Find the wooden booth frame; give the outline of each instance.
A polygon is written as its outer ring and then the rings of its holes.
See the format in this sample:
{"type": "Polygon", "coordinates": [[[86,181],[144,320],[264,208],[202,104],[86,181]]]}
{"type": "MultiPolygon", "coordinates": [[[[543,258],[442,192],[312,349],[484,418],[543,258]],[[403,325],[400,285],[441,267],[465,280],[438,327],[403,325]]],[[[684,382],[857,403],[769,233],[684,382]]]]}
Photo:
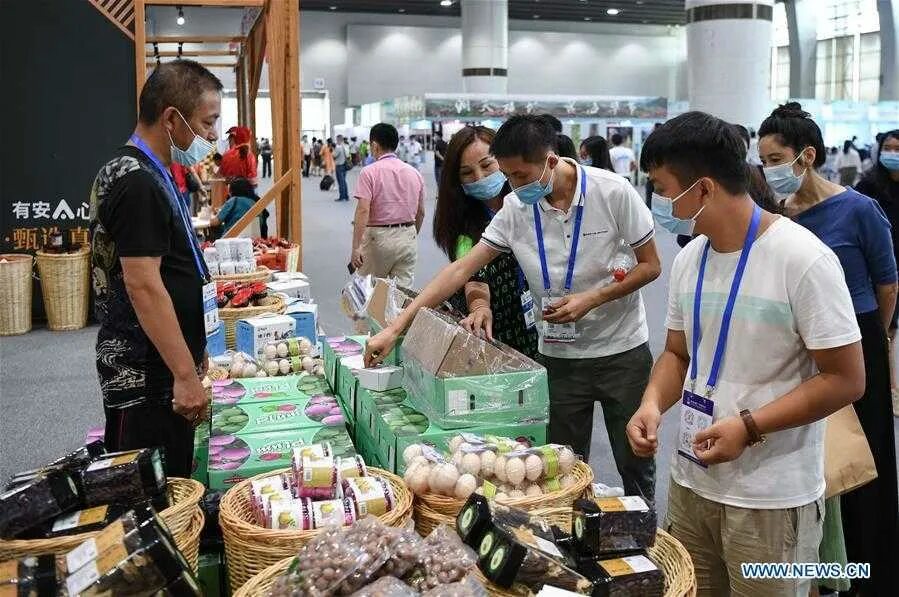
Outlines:
{"type": "Polygon", "coordinates": [[[239,51],[184,51],[183,56],[235,56],[236,63],[228,65],[236,69],[238,117],[238,123],[255,131],[255,106],[264,60],[268,59],[271,106],[272,113],[273,185],[227,233],[226,237],[238,236],[269,204],[278,199],[278,231],[281,236],[300,246],[299,268],[302,269],[301,171],[299,57],[300,46],[299,17],[299,2],[295,0],[133,0],[136,83],[136,92],[139,96],[147,75],[148,43],[239,43],[239,51]],[[246,36],[183,36],[147,37],[144,23],[146,6],[261,7],[261,12],[246,36]]]}

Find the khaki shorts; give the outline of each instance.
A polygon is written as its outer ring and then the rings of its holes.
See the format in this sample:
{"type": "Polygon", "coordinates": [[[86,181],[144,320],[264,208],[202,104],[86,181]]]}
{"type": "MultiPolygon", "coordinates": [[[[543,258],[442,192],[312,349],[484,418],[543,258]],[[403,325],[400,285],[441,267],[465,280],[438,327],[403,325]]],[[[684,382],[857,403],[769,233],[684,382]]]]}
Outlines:
{"type": "Polygon", "coordinates": [[[395,278],[398,285],[410,288],[413,284],[417,255],[417,241],[416,230],[414,226],[400,226],[398,227],[368,227],[365,231],[362,244],[363,264],[359,271],[360,276],[369,274],[381,278],[395,278]]]}
{"type": "Polygon", "coordinates": [[[666,529],[685,546],[693,561],[697,579],[697,596],[717,597],[729,595],[752,597],[808,597],[811,580],[787,579],[747,579],[743,577],[740,563],[765,563],[769,562],[814,563],[818,561],[818,550],[822,535],[824,511],[824,498],[796,508],[780,509],[747,509],[723,504],[706,499],[672,480],[670,485],[666,529]]]}

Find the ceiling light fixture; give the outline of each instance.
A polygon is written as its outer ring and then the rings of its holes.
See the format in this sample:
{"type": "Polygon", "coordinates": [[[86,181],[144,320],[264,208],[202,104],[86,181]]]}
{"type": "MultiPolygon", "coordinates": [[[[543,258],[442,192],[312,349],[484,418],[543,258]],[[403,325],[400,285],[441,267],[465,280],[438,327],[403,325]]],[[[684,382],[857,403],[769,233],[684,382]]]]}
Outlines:
{"type": "Polygon", "coordinates": [[[176,21],[177,25],[182,26],[184,25],[186,21],[184,15],[183,10],[181,6],[177,6],[178,14],[176,21]]]}
{"type": "Polygon", "coordinates": [[[397,12],[401,13],[405,13],[407,9],[401,8],[397,10],[399,11],[397,12]]]}
{"type": "Polygon", "coordinates": [[[441,0],[440,5],[444,7],[449,7],[453,5],[453,0],[441,0]]]}
{"type": "Polygon", "coordinates": [[[587,16],[585,17],[584,18],[585,21],[590,21],[592,20],[591,17],[587,16]]]}
{"type": "Polygon", "coordinates": [[[540,17],[540,15],[539,14],[535,14],[531,17],[534,19],[539,19],[540,17]]]}
{"type": "Polygon", "coordinates": [[[333,5],[329,6],[329,9],[333,11],[336,10],[337,10],[338,7],[336,5],[333,5]]]}
{"type": "Polygon", "coordinates": [[[614,16],[618,15],[620,13],[620,9],[614,8],[610,8],[606,10],[607,15],[614,16]]]}

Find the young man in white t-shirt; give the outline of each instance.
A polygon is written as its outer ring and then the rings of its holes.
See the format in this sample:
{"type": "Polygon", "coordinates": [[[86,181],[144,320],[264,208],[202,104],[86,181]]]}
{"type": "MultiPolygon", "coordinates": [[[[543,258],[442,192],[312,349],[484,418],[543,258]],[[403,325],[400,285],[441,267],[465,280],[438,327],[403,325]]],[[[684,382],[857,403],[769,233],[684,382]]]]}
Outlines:
{"type": "Polygon", "coordinates": [[[623,145],[623,135],[616,133],[611,136],[612,147],[609,151],[611,162],[616,173],[632,181],[632,175],[636,170],[636,157],[634,151],[630,148],[623,145]]]}
{"type": "Polygon", "coordinates": [[[678,403],[680,425],[672,463],[667,526],[690,552],[696,570],[698,595],[808,595],[809,580],[756,580],[743,577],[742,563],[787,562],[817,562],[824,509],[823,418],[861,397],[865,384],[860,334],[838,257],[810,232],[786,218],[760,210],[747,193],[746,146],[732,125],[707,114],[692,111],[670,120],[650,135],[643,147],[640,163],[654,184],[653,213],[661,226],[699,234],[675,257],[670,280],[666,348],[655,364],[641,407],[629,422],[627,434],[636,455],[655,455],[661,414],[678,403]],[[728,329],[722,329],[725,313],[733,313],[728,329]]]}
{"type": "MultiPolygon", "coordinates": [[[[503,253],[513,253],[527,281],[536,311],[541,313],[539,349],[548,372],[550,400],[550,441],[571,445],[577,453],[589,458],[595,402],[601,403],[612,450],[627,493],[654,499],[654,459],[635,456],[629,449],[624,427],[639,404],[652,366],[645,312],[639,289],[658,277],[661,268],[653,239],[654,228],[651,214],[633,187],[617,175],[598,168],[585,167],[555,154],[556,132],[547,122],[537,116],[514,116],[499,129],[491,147],[500,168],[514,189],[470,253],[443,269],[393,324],[368,342],[366,360],[371,363],[386,355],[421,306],[436,306],[469,281],[474,274],[503,253]],[[632,268],[617,282],[611,266],[621,256],[630,260],[632,268]],[[544,260],[540,258],[542,240],[544,260]]],[[[488,305],[471,313],[469,325],[492,334],[492,316],[488,305]]]]}

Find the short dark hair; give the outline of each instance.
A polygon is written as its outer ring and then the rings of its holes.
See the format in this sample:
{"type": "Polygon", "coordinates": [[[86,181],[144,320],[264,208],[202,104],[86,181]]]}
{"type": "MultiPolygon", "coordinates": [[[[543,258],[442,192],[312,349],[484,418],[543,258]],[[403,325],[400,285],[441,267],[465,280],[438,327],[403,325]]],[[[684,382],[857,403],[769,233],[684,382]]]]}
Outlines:
{"type": "Polygon", "coordinates": [[[521,157],[526,161],[535,163],[544,161],[547,151],[555,151],[557,147],[557,133],[544,117],[532,115],[515,115],[510,118],[499,128],[491,145],[491,151],[496,158],[512,157],[521,157]]]}
{"type": "Polygon", "coordinates": [[[383,149],[387,151],[392,151],[397,148],[399,141],[398,131],[393,125],[386,123],[378,123],[371,128],[369,136],[370,140],[375,142],[383,149]]]}
{"type": "Polygon", "coordinates": [[[748,146],[750,143],[750,133],[748,129],[744,126],[739,124],[735,124],[733,125],[740,136],[748,146]]]}
{"type": "Polygon", "coordinates": [[[623,142],[623,136],[619,133],[615,133],[611,135],[611,141],[613,145],[618,146],[616,145],[621,145],[623,142]]]}
{"type": "Polygon", "coordinates": [[[760,139],[769,135],[775,135],[778,143],[787,147],[791,147],[797,154],[809,146],[813,147],[816,152],[814,167],[819,167],[824,164],[826,157],[826,150],[820,128],[798,102],[788,102],[773,110],[770,116],[763,121],[759,129],[758,134],[760,139]]]}
{"type": "Polygon", "coordinates": [[[560,119],[550,114],[542,114],[538,116],[545,121],[558,133],[562,133],[563,129],[562,123],[560,119]]]}
{"type": "Polygon", "coordinates": [[[189,119],[197,107],[202,94],[208,91],[221,92],[223,87],[221,81],[207,69],[196,62],[184,59],[179,59],[158,65],[144,84],[139,99],[139,118],[141,122],[148,125],[156,122],[167,107],[173,106],[179,110],[185,119],[189,119]]]}
{"type": "Polygon", "coordinates": [[[666,166],[685,188],[701,177],[711,177],[729,192],[735,194],[748,192],[749,183],[746,166],[746,146],[733,125],[704,112],[691,111],[669,120],[649,135],[643,145],[640,158],[641,169],[646,172],[653,168],[666,166]]]}

